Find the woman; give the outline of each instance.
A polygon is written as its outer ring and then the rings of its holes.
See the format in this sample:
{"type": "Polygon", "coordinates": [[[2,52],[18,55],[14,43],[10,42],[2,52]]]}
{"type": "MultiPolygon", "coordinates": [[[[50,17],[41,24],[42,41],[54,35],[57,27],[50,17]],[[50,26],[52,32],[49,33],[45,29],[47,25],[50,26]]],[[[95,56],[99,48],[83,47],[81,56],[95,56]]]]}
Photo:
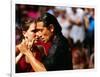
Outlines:
{"type": "Polygon", "coordinates": [[[21,26],[22,30],[22,33],[24,37],[23,38],[22,42],[18,45],[16,47],[16,72],[23,72],[38,71],[46,71],[46,69],[45,69],[43,64],[39,62],[41,58],[41,52],[40,54],[39,50],[35,44],[35,43],[37,40],[37,38],[35,34],[36,30],[35,29],[35,25],[34,20],[27,18],[26,19],[25,17],[24,22],[23,21],[21,26]],[[37,61],[39,64],[38,66],[36,63],[37,61]]]}

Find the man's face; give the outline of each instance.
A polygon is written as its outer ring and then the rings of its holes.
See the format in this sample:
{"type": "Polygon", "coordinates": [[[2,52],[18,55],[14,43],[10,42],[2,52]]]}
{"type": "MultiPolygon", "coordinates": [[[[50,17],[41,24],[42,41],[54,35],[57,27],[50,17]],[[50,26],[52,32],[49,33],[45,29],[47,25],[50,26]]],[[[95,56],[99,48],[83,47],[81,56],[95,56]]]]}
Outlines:
{"type": "Polygon", "coordinates": [[[47,29],[49,28],[45,27],[43,22],[37,22],[36,28],[37,32],[36,34],[39,38],[40,37],[41,40],[46,43],[50,41],[51,37],[52,37],[53,31],[50,30],[52,29],[47,29]]]}
{"type": "Polygon", "coordinates": [[[27,31],[25,32],[24,33],[24,37],[30,41],[32,41],[35,37],[36,35],[34,31],[35,31],[35,23],[33,23],[35,22],[31,23],[27,31]]]}

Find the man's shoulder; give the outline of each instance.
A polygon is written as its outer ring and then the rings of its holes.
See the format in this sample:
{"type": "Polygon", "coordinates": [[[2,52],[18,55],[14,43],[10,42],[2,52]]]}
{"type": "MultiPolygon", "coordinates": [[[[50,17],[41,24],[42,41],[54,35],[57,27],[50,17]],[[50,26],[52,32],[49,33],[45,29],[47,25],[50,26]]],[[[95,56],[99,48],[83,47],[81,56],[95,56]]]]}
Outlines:
{"type": "Polygon", "coordinates": [[[56,37],[53,41],[53,45],[56,45],[58,49],[59,48],[67,48],[68,46],[68,40],[62,35],[58,35],[60,36],[56,36],[56,37]]]}

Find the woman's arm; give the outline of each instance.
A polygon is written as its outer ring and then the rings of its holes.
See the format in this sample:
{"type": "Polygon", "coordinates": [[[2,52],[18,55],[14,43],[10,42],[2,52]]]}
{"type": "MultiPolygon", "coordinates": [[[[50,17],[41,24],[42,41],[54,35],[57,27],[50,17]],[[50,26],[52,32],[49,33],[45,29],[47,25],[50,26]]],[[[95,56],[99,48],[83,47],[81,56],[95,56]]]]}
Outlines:
{"type": "Polygon", "coordinates": [[[29,62],[34,70],[35,71],[37,72],[42,71],[46,71],[46,69],[44,65],[34,57],[31,51],[27,51],[25,54],[27,57],[29,62]]]}
{"type": "Polygon", "coordinates": [[[46,71],[46,69],[44,65],[34,57],[34,56],[28,47],[25,43],[22,43],[19,47],[20,52],[26,56],[29,62],[34,70],[34,71],[38,72],[39,71],[46,71]]]}
{"type": "Polygon", "coordinates": [[[17,55],[15,60],[16,64],[17,64],[19,60],[20,60],[23,55],[20,51],[19,48],[21,44],[20,44],[18,45],[17,45],[15,50],[17,55]]]}
{"type": "Polygon", "coordinates": [[[21,58],[23,54],[21,53],[20,52],[16,58],[16,59],[15,63],[16,61],[16,65],[20,59],[21,58]]]}

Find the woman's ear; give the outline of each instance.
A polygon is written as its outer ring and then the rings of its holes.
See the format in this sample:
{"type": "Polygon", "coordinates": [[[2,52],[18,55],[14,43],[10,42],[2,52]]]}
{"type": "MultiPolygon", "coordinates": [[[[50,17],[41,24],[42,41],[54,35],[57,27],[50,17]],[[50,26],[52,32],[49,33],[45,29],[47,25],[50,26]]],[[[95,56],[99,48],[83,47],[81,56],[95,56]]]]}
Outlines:
{"type": "Polygon", "coordinates": [[[24,37],[25,37],[26,31],[24,31],[22,32],[24,37]]]}
{"type": "Polygon", "coordinates": [[[54,28],[53,24],[50,24],[50,28],[49,28],[51,32],[54,32],[54,28]]]}

